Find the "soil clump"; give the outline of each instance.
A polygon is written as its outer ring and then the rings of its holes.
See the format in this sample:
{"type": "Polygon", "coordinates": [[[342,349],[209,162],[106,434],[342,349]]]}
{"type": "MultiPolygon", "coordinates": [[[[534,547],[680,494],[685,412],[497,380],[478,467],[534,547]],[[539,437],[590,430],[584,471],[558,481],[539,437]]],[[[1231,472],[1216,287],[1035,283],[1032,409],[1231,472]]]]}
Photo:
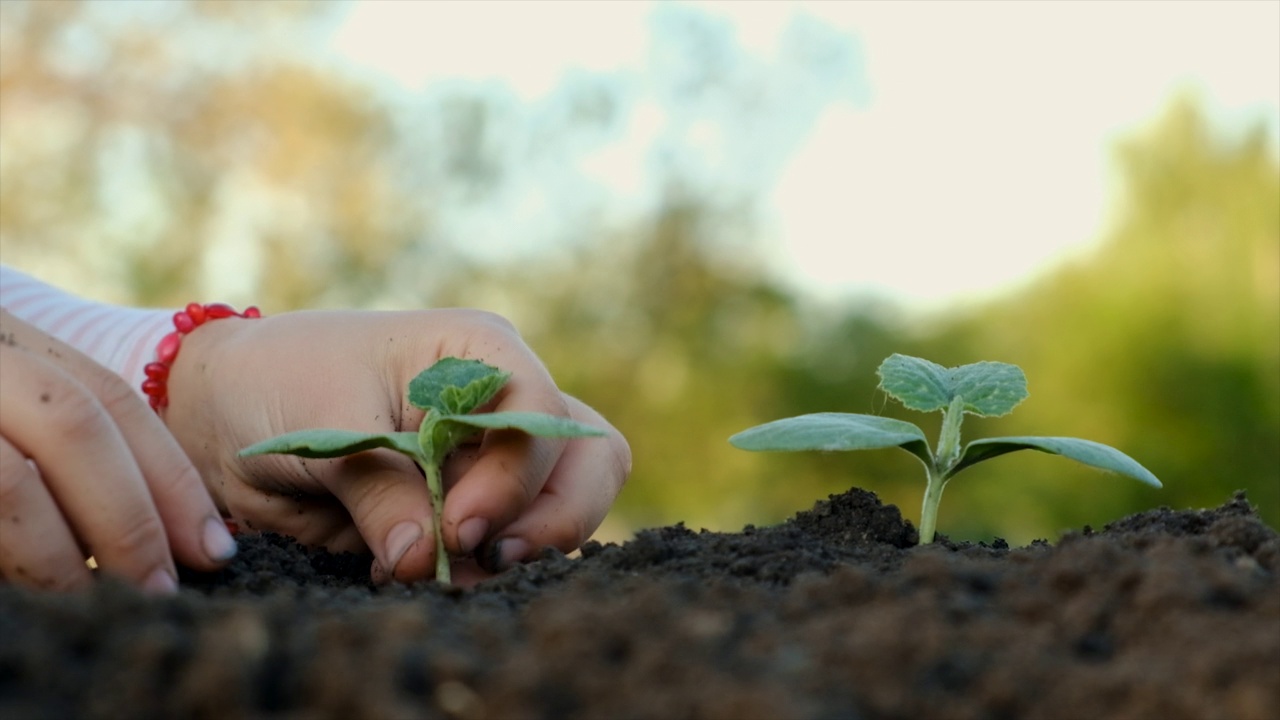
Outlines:
{"type": "Polygon", "coordinates": [[[1211,511],[1155,510],[1025,547],[939,541],[917,548],[915,528],[869,493],[855,489],[825,500],[783,524],[734,533],[696,532],[679,525],[643,531],[624,545],[589,543],[575,559],[553,552],[467,591],[431,583],[372,587],[369,556],[332,555],[272,534],[240,536],[241,553],[226,570],[209,575],[184,572],[179,596],[155,600],[108,580],[83,594],[59,595],[0,585],[0,718],[492,718],[831,719],[1080,720],[1086,718],[1275,720],[1280,717],[1280,535],[1261,521],[1242,493],[1211,511]]]}

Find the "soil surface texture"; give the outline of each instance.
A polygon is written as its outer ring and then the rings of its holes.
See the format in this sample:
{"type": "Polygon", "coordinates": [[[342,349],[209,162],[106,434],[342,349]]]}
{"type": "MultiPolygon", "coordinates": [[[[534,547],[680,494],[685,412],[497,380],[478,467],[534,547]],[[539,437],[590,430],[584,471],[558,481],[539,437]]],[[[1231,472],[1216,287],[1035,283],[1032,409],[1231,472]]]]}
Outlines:
{"type": "Polygon", "coordinates": [[[575,559],[554,552],[467,591],[429,584],[369,586],[370,558],[306,549],[279,535],[245,535],[234,564],[216,575],[183,574],[183,591],[174,598],[147,598],[117,583],[102,580],[90,592],[63,596],[0,585],[0,718],[432,718],[749,719],[1276,720],[1280,717],[1280,537],[1256,516],[1243,495],[1208,511],[1155,510],[1023,548],[939,541],[917,548],[915,529],[870,493],[851,489],[778,526],[727,533],[695,532],[678,525],[642,532],[623,545],[589,543],[575,559]]]}

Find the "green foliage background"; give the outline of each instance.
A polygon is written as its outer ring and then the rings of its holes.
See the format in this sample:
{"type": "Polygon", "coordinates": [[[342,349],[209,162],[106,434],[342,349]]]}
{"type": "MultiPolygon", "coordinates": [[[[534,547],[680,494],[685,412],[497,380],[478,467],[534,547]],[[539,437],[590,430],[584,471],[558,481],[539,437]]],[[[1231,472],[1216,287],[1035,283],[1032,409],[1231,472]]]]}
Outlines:
{"type": "MultiPolygon", "coordinates": [[[[674,522],[723,530],[774,522],[852,484],[872,489],[916,521],[925,480],[916,460],[901,451],[836,455],[760,455],[733,450],[725,439],[746,427],[784,416],[829,410],[882,413],[919,423],[934,436],[940,419],[906,412],[876,392],[874,369],[892,351],[921,356],[949,366],[990,358],[1023,366],[1031,398],[1007,418],[966,420],[967,437],[1001,434],[1073,435],[1110,444],[1137,458],[1166,483],[1159,491],[1033,452],[1009,455],[965,473],[949,486],[938,523],[942,533],[977,540],[999,535],[1018,543],[1157,506],[1213,507],[1243,488],[1273,526],[1280,523],[1280,171],[1274,139],[1260,128],[1243,138],[1227,138],[1210,126],[1194,98],[1178,99],[1152,126],[1115,149],[1124,184],[1109,228],[1093,254],[1033,280],[1012,295],[924,320],[872,299],[837,307],[814,305],[765,279],[749,194],[730,197],[675,164],[664,169],[664,201],[639,220],[621,223],[589,210],[574,218],[561,246],[507,263],[480,262],[451,241],[442,221],[452,207],[484,201],[510,171],[508,99],[465,86],[400,107],[367,84],[303,53],[279,50],[281,37],[305,38],[334,21],[330,3],[164,3],[124,17],[76,3],[0,3],[0,232],[5,260],[107,300],[172,306],[202,295],[239,256],[256,259],[226,301],[260,303],[269,313],[314,306],[415,307],[458,304],[488,307],[510,316],[566,389],[603,411],[632,441],[636,469],[610,520],[610,533],[674,522]],[[66,50],[71,34],[92,57],[66,50]]],[[[600,137],[614,106],[591,82],[567,87],[547,114],[560,119],[538,141],[549,152],[600,137]]],[[[675,19],[710,37],[716,29],[688,13],[675,19]]]]}

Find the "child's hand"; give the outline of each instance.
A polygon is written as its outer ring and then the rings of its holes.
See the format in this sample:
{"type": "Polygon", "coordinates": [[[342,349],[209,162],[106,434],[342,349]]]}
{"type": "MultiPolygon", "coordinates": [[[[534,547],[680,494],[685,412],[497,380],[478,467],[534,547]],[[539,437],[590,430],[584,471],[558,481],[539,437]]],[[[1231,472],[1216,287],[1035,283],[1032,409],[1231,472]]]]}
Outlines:
{"type": "Polygon", "coordinates": [[[140,395],[118,376],[76,350],[6,312],[0,311],[0,508],[0,577],[15,583],[55,590],[87,587],[91,577],[85,558],[92,554],[100,568],[154,592],[176,590],[174,558],[196,569],[213,570],[234,553],[235,546],[192,464],[140,395]]]}
{"type": "Polygon", "coordinates": [[[630,471],[630,449],[622,436],[590,408],[560,392],[541,363],[508,322],[492,314],[466,310],[431,310],[388,313],[312,311],[248,320],[230,319],[208,324],[186,338],[170,377],[166,421],[202,474],[217,504],[245,530],[274,530],[334,551],[370,549],[375,556],[373,578],[409,581],[430,577],[434,570],[430,498],[423,476],[409,458],[381,449],[333,460],[309,460],[291,456],[236,457],[238,450],[274,435],[309,428],[335,428],[374,432],[417,430],[423,412],[406,401],[407,382],[442,356],[473,358],[512,372],[511,380],[495,399],[493,410],[528,410],[562,415],[609,430],[608,438],[569,441],[535,438],[516,432],[488,432],[480,445],[461,448],[445,466],[444,536],[451,552],[479,560],[459,567],[454,580],[465,583],[533,556],[546,545],[569,551],[581,545],[600,524],[630,471]]]}

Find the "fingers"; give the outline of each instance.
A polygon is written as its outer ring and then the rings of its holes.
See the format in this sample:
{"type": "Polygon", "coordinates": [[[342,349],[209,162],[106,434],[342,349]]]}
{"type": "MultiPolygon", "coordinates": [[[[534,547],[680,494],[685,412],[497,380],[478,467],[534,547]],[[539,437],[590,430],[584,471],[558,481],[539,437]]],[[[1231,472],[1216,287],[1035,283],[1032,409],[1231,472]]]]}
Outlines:
{"type": "Polygon", "coordinates": [[[604,438],[582,438],[570,442],[541,492],[518,518],[499,532],[475,554],[480,565],[493,572],[505,569],[517,562],[529,559],[544,547],[554,547],[567,553],[581,546],[595,531],[604,519],[631,471],[631,451],[623,436],[595,411],[576,399],[566,396],[571,418],[589,425],[608,429],[609,435],[604,438]]]}
{"type": "Polygon", "coordinates": [[[235,554],[235,546],[194,468],[167,429],[136,393],[120,378],[81,353],[8,314],[0,313],[6,333],[0,388],[4,411],[0,416],[0,434],[7,446],[2,471],[3,491],[15,493],[1,505],[8,531],[17,523],[24,529],[2,535],[6,563],[50,553],[57,558],[52,566],[71,587],[87,576],[83,562],[85,551],[92,552],[102,569],[156,590],[172,590],[175,577],[173,555],[190,567],[211,571],[235,554]]]}
{"type": "MultiPolygon", "coordinates": [[[[463,557],[520,515],[537,497],[565,447],[565,440],[536,438],[514,431],[488,431],[483,436],[477,460],[452,484],[445,501],[442,529],[449,552],[463,557]]],[[[427,334],[418,336],[419,342],[397,343],[389,360],[394,368],[387,379],[402,399],[407,382],[435,359],[448,356],[477,359],[512,373],[509,381],[484,411],[528,411],[568,417],[567,403],[544,366],[506,319],[488,312],[469,310],[448,310],[416,315],[435,324],[435,340],[426,340],[427,334]]],[[[398,429],[415,429],[422,418],[421,411],[404,403],[398,429]]]]}
{"type": "MultiPolygon", "coordinates": [[[[495,532],[504,528],[528,509],[540,493],[566,446],[565,440],[532,437],[517,431],[488,431],[479,447],[479,456],[453,486],[446,497],[444,520],[446,540],[452,552],[462,555],[468,555],[495,532]]],[[[568,407],[563,396],[544,373],[514,374],[494,411],[529,411],[561,416],[569,416],[568,407]]]]}
{"type": "MultiPolygon", "coordinates": [[[[545,545],[575,549],[598,525],[617,494],[630,466],[629,447],[614,430],[612,438],[569,441],[532,437],[516,431],[488,431],[484,436],[476,457],[448,489],[442,525],[448,549],[453,555],[466,556],[479,551],[499,560],[496,565],[503,567],[545,545]],[[554,471],[558,481],[549,493],[547,486],[554,471]],[[503,543],[489,542],[500,537],[503,543]]],[[[437,354],[476,358],[511,372],[511,379],[495,399],[493,411],[528,411],[581,419],[596,426],[610,427],[597,413],[560,392],[542,363],[505,319],[486,313],[470,313],[457,316],[468,327],[455,332],[460,340],[437,347],[437,354]]],[[[410,365],[422,362],[420,358],[406,358],[410,365]]]]}
{"type": "MultiPolygon", "coordinates": [[[[484,410],[540,412],[565,417],[575,415],[593,424],[608,427],[601,417],[560,392],[539,360],[505,319],[484,312],[441,310],[382,314],[300,314],[280,317],[281,330],[260,341],[270,348],[283,337],[294,349],[316,343],[329,350],[335,331],[355,353],[300,353],[310,373],[294,370],[280,381],[288,386],[276,394],[289,403],[238,439],[237,448],[278,433],[306,428],[329,427],[378,432],[416,430],[424,413],[407,402],[406,386],[423,368],[442,357],[474,358],[511,372],[511,380],[484,410]],[[313,392],[317,377],[342,377],[352,400],[338,403],[313,392]]],[[[512,539],[505,552],[511,555],[520,541],[532,546],[576,547],[599,524],[629,470],[630,452],[617,432],[608,440],[585,440],[580,447],[605,446],[583,452],[564,440],[532,438],[520,432],[489,431],[472,446],[457,449],[444,468],[447,491],[441,527],[447,550],[468,579],[484,575],[470,556],[492,538],[512,539]],[[534,520],[522,521],[532,510],[534,520]]],[[[339,459],[313,460],[267,456],[237,460],[232,473],[243,486],[260,490],[260,499],[237,488],[224,492],[223,501],[237,518],[242,511],[262,528],[281,529],[309,544],[346,545],[354,540],[335,513],[326,513],[323,533],[302,519],[303,505],[292,494],[331,493],[348,515],[361,540],[374,553],[373,579],[410,582],[434,575],[435,543],[430,493],[422,472],[412,460],[389,450],[373,450],[339,459]]]]}
{"type": "Polygon", "coordinates": [[[121,433],[140,472],[165,532],[173,556],[185,565],[197,570],[212,571],[236,555],[236,545],[207,491],[199,474],[157,415],[121,379],[108,374],[95,392],[121,433]]]}
{"type": "MultiPolygon", "coordinates": [[[[31,488],[32,477],[22,473],[4,483],[15,493],[13,510],[6,504],[5,511],[57,536],[63,516],[103,569],[118,574],[154,591],[176,590],[176,572],[162,524],[138,467],[109,413],[87,388],[64,371],[19,349],[2,348],[4,372],[0,374],[0,397],[4,397],[5,411],[0,417],[0,434],[20,456],[33,459],[60,515],[31,488]]],[[[42,552],[38,545],[13,545],[7,536],[3,541],[7,561],[15,566],[42,552]]],[[[74,576],[76,570],[69,565],[50,568],[52,572],[74,576]]],[[[63,563],[69,554],[65,547],[53,551],[63,563]]],[[[13,474],[14,460],[6,460],[6,476],[13,474]]]]}
{"type": "Polygon", "coordinates": [[[372,575],[374,582],[381,583],[394,579],[407,583],[434,575],[435,546],[430,495],[424,478],[412,461],[391,451],[382,450],[366,452],[334,460],[297,460],[307,467],[306,471],[316,475],[346,509],[364,541],[376,557],[372,575]]]}
{"type": "Polygon", "coordinates": [[[0,436],[0,576],[30,587],[53,590],[67,590],[85,588],[90,582],[90,572],[85,564],[83,554],[57,506],[34,469],[17,449],[0,436]]]}
{"type": "MultiPolygon", "coordinates": [[[[559,461],[566,445],[563,440],[535,438],[519,432],[489,431],[477,447],[460,448],[445,469],[447,491],[442,525],[447,551],[458,558],[468,556],[496,531],[502,530],[531,506],[559,461]]],[[[375,580],[392,578],[407,582],[434,574],[434,536],[430,495],[421,472],[407,459],[382,451],[358,454],[341,461],[340,481],[326,482],[347,508],[377,558],[374,569],[375,580]]],[[[448,335],[458,343],[435,348],[430,355],[474,357],[512,372],[512,377],[493,402],[493,411],[532,411],[568,417],[568,404],[539,361],[505,320],[485,313],[464,311],[453,315],[457,328],[448,335]]],[[[423,353],[410,351],[393,358],[399,368],[390,377],[413,377],[424,367],[423,353]]],[[[421,419],[421,413],[404,412],[401,429],[412,429],[421,419]]],[[[391,380],[405,387],[408,380],[391,380]]]]}

